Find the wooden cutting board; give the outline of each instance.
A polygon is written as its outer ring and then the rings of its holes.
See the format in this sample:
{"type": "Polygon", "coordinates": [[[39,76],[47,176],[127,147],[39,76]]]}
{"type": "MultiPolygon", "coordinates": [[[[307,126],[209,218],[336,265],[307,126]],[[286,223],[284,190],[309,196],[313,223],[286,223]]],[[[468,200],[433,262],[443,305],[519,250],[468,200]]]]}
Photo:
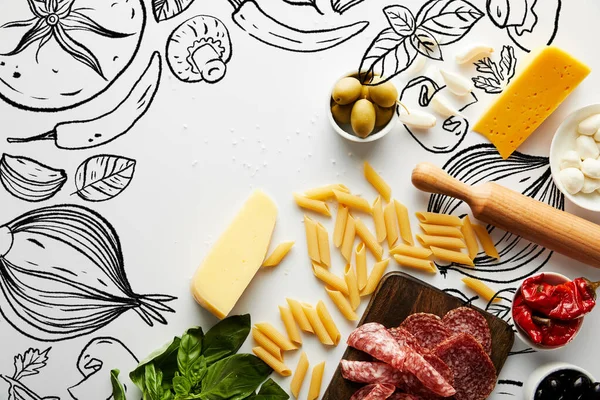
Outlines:
{"type": "MultiPolygon", "coordinates": [[[[416,278],[401,272],[392,272],[383,277],[378,289],[374,294],[359,324],[374,322],[380,323],[387,327],[397,327],[411,314],[421,312],[433,313],[441,317],[450,310],[464,306],[464,302],[416,278]]],[[[514,334],[510,325],[501,319],[490,314],[476,307],[471,307],[480,312],[486,318],[491,331],[493,347],[491,358],[499,374],[514,344],[514,334]]],[[[344,380],[338,367],[324,395],[323,400],[347,400],[363,385],[344,380]]],[[[371,360],[370,356],[352,348],[348,348],[342,358],[349,360],[371,360]]]]}

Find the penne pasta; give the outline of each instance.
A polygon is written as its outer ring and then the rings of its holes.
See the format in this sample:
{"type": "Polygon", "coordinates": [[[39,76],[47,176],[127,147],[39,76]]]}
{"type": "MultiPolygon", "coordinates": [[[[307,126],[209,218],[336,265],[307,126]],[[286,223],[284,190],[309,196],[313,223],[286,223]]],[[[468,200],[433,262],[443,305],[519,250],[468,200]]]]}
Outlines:
{"type": "Polygon", "coordinates": [[[344,237],[344,233],[346,228],[348,216],[348,208],[339,204],[338,208],[334,230],[333,240],[335,247],[340,248],[344,237]]]}
{"type": "Polygon", "coordinates": [[[346,284],[348,288],[349,298],[351,306],[354,311],[357,309],[360,304],[360,298],[358,285],[356,275],[354,270],[350,264],[346,264],[344,276],[346,284]]]}
{"type": "Polygon", "coordinates": [[[334,190],[335,197],[339,203],[348,207],[365,212],[372,215],[372,210],[371,206],[367,200],[358,196],[347,193],[334,190]]]}
{"type": "Polygon", "coordinates": [[[296,203],[299,207],[319,213],[328,217],[332,216],[331,215],[330,210],[328,205],[323,201],[311,199],[299,194],[295,193],[293,196],[296,203]]]}
{"type": "Polygon", "coordinates": [[[313,272],[316,277],[327,285],[336,290],[341,292],[345,295],[349,294],[347,285],[345,282],[345,280],[335,275],[328,270],[321,266],[313,263],[313,272]]]}
{"type": "Polygon", "coordinates": [[[355,251],[356,276],[359,291],[362,290],[366,285],[368,276],[367,275],[367,266],[366,249],[364,243],[360,242],[355,251]]]}
{"type": "Polygon", "coordinates": [[[348,215],[347,220],[344,236],[340,250],[343,256],[347,262],[350,262],[354,243],[356,234],[356,227],[354,218],[350,215],[348,215]]]}
{"type": "Polygon", "coordinates": [[[462,238],[464,237],[459,227],[454,226],[436,225],[421,223],[420,226],[424,233],[428,235],[437,236],[444,236],[458,238],[462,238]]]}
{"type": "Polygon", "coordinates": [[[334,197],[333,189],[341,192],[350,193],[350,191],[345,185],[339,184],[330,184],[305,191],[304,196],[310,199],[323,201],[334,197]]]}
{"type": "Polygon", "coordinates": [[[485,253],[489,256],[498,260],[501,259],[498,252],[489,233],[485,227],[477,224],[472,224],[472,227],[485,253]]]}
{"type": "Polygon", "coordinates": [[[332,318],[323,301],[320,300],[317,304],[316,308],[318,316],[325,328],[329,336],[333,342],[336,347],[339,343],[341,338],[341,334],[332,318]]]}
{"type": "Polygon", "coordinates": [[[282,376],[286,377],[291,375],[291,370],[282,362],[278,360],[272,355],[262,347],[254,347],[252,350],[254,354],[272,368],[276,372],[282,376]]]}
{"type": "Polygon", "coordinates": [[[286,298],[287,303],[296,322],[301,330],[310,333],[314,333],[311,326],[302,309],[300,302],[294,299],[286,298]]]}
{"type": "Polygon", "coordinates": [[[377,241],[375,237],[369,230],[361,219],[357,218],[355,221],[356,234],[361,238],[365,245],[371,252],[375,256],[376,260],[381,261],[383,254],[383,249],[381,245],[377,241]]]}
{"type": "Polygon", "coordinates": [[[296,242],[293,241],[287,241],[279,244],[268,257],[264,260],[262,267],[273,267],[279,265],[281,262],[289,252],[296,242]]]}
{"type": "Polygon", "coordinates": [[[293,315],[290,309],[286,307],[280,306],[279,305],[280,315],[286,329],[287,334],[289,339],[294,343],[298,345],[302,345],[302,339],[295,320],[293,315]]]}
{"type": "Polygon", "coordinates": [[[359,320],[357,315],[352,308],[349,302],[346,298],[342,293],[338,291],[332,290],[326,287],[326,291],[329,296],[338,309],[347,320],[354,321],[359,320]]]}
{"type": "Polygon", "coordinates": [[[307,400],[315,400],[319,398],[321,389],[323,374],[324,374],[325,362],[321,362],[313,368],[307,400]]]}
{"type": "Polygon", "coordinates": [[[395,211],[397,216],[400,235],[403,241],[407,244],[414,245],[414,241],[407,207],[402,204],[396,200],[394,200],[395,211]]]}
{"type": "Polygon", "coordinates": [[[306,234],[307,248],[310,259],[316,262],[320,262],[320,256],[318,242],[317,225],[315,221],[305,215],[304,218],[305,232],[306,234]]]}
{"type": "Polygon", "coordinates": [[[397,254],[393,256],[397,262],[402,266],[423,271],[426,272],[436,274],[437,270],[432,260],[421,259],[407,256],[397,254]]]}
{"type": "Polygon", "coordinates": [[[476,235],[468,215],[464,217],[462,227],[461,225],[461,230],[463,234],[465,243],[468,251],[469,256],[473,261],[479,253],[479,247],[476,235]]]}
{"type": "Polygon", "coordinates": [[[415,258],[427,259],[433,254],[431,250],[425,248],[412,246],[401,243],[389,251],[391,255],[397,255],[395,254],[403,255],[415,258]]]}
{"type": "Polygon", "coordinates": [[[328,233],[326,229],[321,223],[317,223],[317,235],[319,252],[320,260],[321,264],[329,268],[331,265],[330,249],[329,238],[328,233]]]}
{"type": "Polygon", "coordinates": [[[423,223],[436,225],[457,226],[463,225],[461,219],[456,216],[449,215],[430,212],[417,212],[416,215],[420,222],[423,223]]]}
{"type": "Polygon", "coordinates": [[[499,302],[502,300],[498,297],[494,298],[496,292],[488,286],[481,281],[477,279],[469,277],[466,277],[461,280],[465,283],[465,285],[471,289],[476,293],[482,298],[489,302],[493,297],[495,302],[499,302]]]}
{"type": "Polygon", "coordinates": [[[376,236],[378,243],[382,243],[386,239],[387,233],[385,223],[384,213],[380,195],[375,200],[372,207],[373,209],[373,220],[374,218],[376,236]]]}
{"type": "Polygon", "coordinates": [[[290,386],[291,391],[294,397],[297,399],[299,395],[301,388],[308,370],[309,366],[308,358],[305,352],[302,352],[298,363],[295,371],[294,372],[290,386]]]}
{"type": "Polygon", "coordinates": [[[312,327],[315,334],[321,343],[327,345],[332,345],[334,344],[321,320],[319,319],[317,311],[309,304],[303,303],[302,306],[304,312],[312,327]]]}
{"type": "Polygon", "coordinates": [[[364,166],[364,175],[366,179],[381,195],[387,202],[390,202],[392,192],[391,188],[385,181],[372,167],[366,160],[364,166]]]}
{"type": "Polygon", "coordinates": [[[256,323],[256,328],[278,346],[281,350],[285,351],[294,350],[298,347],[292,343],[289,339],[279,332],[271,325],[268,323],[256,323]]]}
{"type": "Polygon", "coordinates": [[[470,255],[460,252],[436,247],[432,245],[431,250],[433,254],[437,259],[454,263],[471,266],[474,266],[473,260],[468,256],[470,255]]]}
{"type": "Polygon", "coordinates": [[[462,239],[440,236],[436,236],[417,234],[416,237],[420,244],[424,247],[429,247],[433,246],[448,249],[459,249],[466,248],[465,244],[462,239]]]}
{"type": "Polygon", "coordinates": [[[254,326],[252,329],[252,336],[255,342],[260,346],[270,353],[274,357],[279,361],[283,362],[283,351],[274,342],[256,328],[254,326]]]}
{"type": "Polygon", "coordinates": [[[375,291],[389,264],[389,259],[386,259],[379,262],[374,265],[370,274],[367,281],[367,284],[360,294],[362,296],[366,296],[371,294],[375,291]]]}
{"type": "Polygon", "coordinates": [[[390,249],[397,241],[399,236],[398,221],[395,209],[395,205],[393,202],[386,205],[384,209],[384,216],[386,231],[387,241],[390,249]]]}

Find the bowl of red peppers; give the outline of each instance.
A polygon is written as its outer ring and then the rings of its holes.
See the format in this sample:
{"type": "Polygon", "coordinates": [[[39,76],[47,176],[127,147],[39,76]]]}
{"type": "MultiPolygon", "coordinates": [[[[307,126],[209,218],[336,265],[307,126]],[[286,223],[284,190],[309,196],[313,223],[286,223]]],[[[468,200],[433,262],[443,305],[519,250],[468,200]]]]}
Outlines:
{"type": "Polygon", "coordinates": [[[583,317],[593,309],[596,304],[596,290],[600,285],[585,278],[577,278],[572,280],[558,273],[541,273],[524,280],[515,295],[512,306],[512,315],[515,322],[518,337],[523,341],[538,350],[552,350],[560,348],[572,341],[579,331],[583,322],[583,317]]]}

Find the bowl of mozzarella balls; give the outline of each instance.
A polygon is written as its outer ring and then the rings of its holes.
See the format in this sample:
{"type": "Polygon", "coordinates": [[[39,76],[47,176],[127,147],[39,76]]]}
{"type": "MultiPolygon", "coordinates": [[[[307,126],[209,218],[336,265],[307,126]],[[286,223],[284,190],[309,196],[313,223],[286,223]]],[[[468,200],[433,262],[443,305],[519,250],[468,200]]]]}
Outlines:
{"type": "Polygon", "coordinates": [[[600,104],[588,106],[578,110],[568,116],[558,129],[552,141],[550,152],[550,163],[553,179],[560,191],[571,201],[582,208],[593,211],[600,211],[600,104]]]}

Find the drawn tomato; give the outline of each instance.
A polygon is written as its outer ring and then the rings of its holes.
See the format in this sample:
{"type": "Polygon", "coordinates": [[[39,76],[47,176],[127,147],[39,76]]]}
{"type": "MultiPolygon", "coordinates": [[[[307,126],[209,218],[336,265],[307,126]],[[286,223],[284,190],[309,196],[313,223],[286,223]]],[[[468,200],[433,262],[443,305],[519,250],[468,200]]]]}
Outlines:
{"type": "Polygon", "coordinates": [[[146,12],[142,0],[22,0],[0,2],[0,97],[16,107],[40,111],[56,111],[71,108],[90,100],[107,89],[130,64],[136,55],[146,23],[146,12]]]}

